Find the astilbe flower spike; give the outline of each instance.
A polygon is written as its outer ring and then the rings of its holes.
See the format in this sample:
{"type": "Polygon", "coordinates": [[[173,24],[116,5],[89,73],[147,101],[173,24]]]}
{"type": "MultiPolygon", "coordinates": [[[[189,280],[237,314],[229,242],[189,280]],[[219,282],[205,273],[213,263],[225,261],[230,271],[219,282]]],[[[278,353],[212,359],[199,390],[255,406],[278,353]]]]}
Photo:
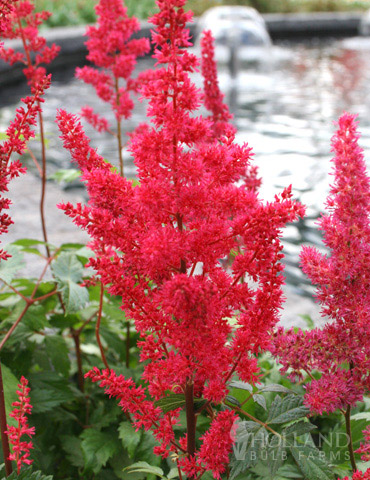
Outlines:
{"type": "Polygon", "coordinates": [[[285,371],[291,368],[291,373],[300,375],[301,370],[322,372],[321,378],[312,381],[308,387],[305,399],[307,405],[316,413],[329,412],[350,407],[361,401],[365,392],[369,391],[370,383],[370,263],[370,182],[367,174],[362,150],[358,145],[358,137],[356,116],[344,113],[338,121],[338,129],[332,140],[332,149],[335,155],[333,160],[335,180],[331,188],[327,202],[328,214],[321,217],[319,225],[324,234],[324,242],[330,251],[330,257],[311,247],[303,247],[301,255],[301,264],[303,270],[317,287],[317,299],[322,306],[322,313],[330,317],[331,321],[326,324],[323,329],[316,328],[310,331],[284,332],[281,328],[276,335],[274,351],[279,357],[285,371]]]}
{"type": "Polygon", "coordinates": [[[33,2],[28,0],[16,0],[11,3],[11,9],[9,9],[2,19],[1,28],[1,37],[7,39],[21,39],[24,51],[22,52],[9,48],[0,49],[0,58],[12,65],[15,63],[20,62],[26,66],[23,71],[31,86],[36,86],[46,74],[46,70],[42,65],[49,64],[59,53],[60,47],[55,44],[48,46],[45,38],[39,35],[38,28],[42,23],[50,17],[51,13],[46,11],[38,12],[34,12],[35,6],[33,2]]]}
{"type": "MultiPolygon", "coordinates": [[[[232,135],[236,133],[236,127],[230,123],[233,117],[229,110],[228,106],[224,101],[224,94],[220,91],[217,73],[217,64],[215,58],[215,53],[214,38],[211,31],[203,31],[201,42],[201,71],[203,78],[203,94],[202,98],[204,105],[212,114],[207,118],[212,122],[212,129],[213,135],[211,140],[224,136],[232,135]]],[[[261,184],[261,180],[258,176],[257,166],[249,164],[245,178],[245,183],[251,189],[257,191],[261,184]]]]}
{"type": "MultiPolygon", "coordinates": [[[[26,107],[18,107],[15,119],[11,122],[6,132],[7,139],[0,144],[0,235],[8,232],[8,228],[13,222],[9,215],[3,211],[8,209],[11,203],[9,199],[4,197],[3,194],[8,191],[8,182],[26,171],[18,159],[13,161],[10,159],[13,153],[20,155],[24,153],[28,141],[35,136],[32,126],[35,126],[37,122],[37,116],[40,110],[40,105],[43,101],[42,95],[50,85],[50,76],[45,78],[37,86],[32,88],[32,96],[27,97],[22,100],[26,107]]],[[[0,249],[0,259],[7,259],[9,256],[5,251],[0,249]]]]}
{"type": "Polygon", "coordinates": [[[118,143],[121,175],[123,175],[122,142],[121,121],[131,116],[134,104],[130,96],[131,92],[136,92],[138,84],[131,76],[136,65],[138,57],[148,53],[150,47],[148,39],[130,39],[132,35],[140,29],[140,22],[134,17],[128,17],[126,8],[121,0],[100,0],[95,9],[98,17],[97,25],[88,27],[86,31],[88,38],[86,45],[89,52],[86,58],[98,68],[87,66],[76,69],[76,76],[94,87],[99,98],[110,105],[115,115],[117,127],[117,132],[113,133],[110,128],[108,120],[94,112],[92,108],[87,106],[82,109],[81,114],[98,132],[106,131],[117,135],[118,143]]]}
{"type": "Polygon", "coordinates": [[[18,388],[17,393],[19,400],[11,404],[15,409],[8,415],[16,421],[16,426],[7,426],[8,430],[6,431],[13,448],[13,453],[9,456],[9,460],[15,461],[17,466],[17,472],[19,475],[22,465],[23,464],[29,465],[34,461],[29,458],[30,454],[30,451],[33,447],[32,441],[28,441],[22,440],[22,437],[26,435],[31,438],[35,433],[35,427],[29,427],[27,416],[31,413],[32,407],[30,403],[28,380],[22,376],[18,388]]]}
{"type": "MultiPolygon", "coordinates": [[[[352,477],[350,478],[347,476],[342,479],[343,480],[370,480],[370,469],[368,469],[364,472],[358,471],[354,472],[352,477]]],[[[340,479],[338,478],[338,480],[342,480],[340,479]]]]}
{"type": "Polygon", "coordinates": [[[97,253],[89,262],[111,293],[122,297],[122,307],[135,324],[140,336],[141,360],[145,363],[143,377],[145,388],[135,386],[132,381],[112,372],[94,369],[87,375],[105,387],[108,394],[118,398],[123,409],[131,414],[135,425],[152,430],[159,444],[154,451],[162,456],[175,455],[179,466],[189,478],[200,478],[206,470],[210,470],[217,479],[225,470],[232,444],[231,435],[235,412],[217,412],[217,405],[224,401],[228,391],[228,382],[234,373],[247,382],[254,382],[258,373],[256,354],[269,345],[269,331],[277,323],[282,300],[282,276],[280,228],[304,213],[303,207],[292,200],[291,188],[285,189],[273,202],[264,204],[247,184],[248,169],[251,163],[251,151],[247,145],[236,145],[232,131],[215,139],[211,121],[196,115],[201,102],[201,94],[188,77],[198,66],[198,59],[187,50],[191,40],[186,25],[193,14],[184,11],[185,0],[158,0],[159,13],[151,19],[156,28],[153,38],[158,69],[141,88],[141,93],[149,102],[148,113],[153,123],[132,135],[131,148],[138,171],[139,186],[118,175],[90,145],[76,117],[61,110],[57,115],[64,144],[80,167],[89,195],[89,205],[60,205],[68,215],[91,235],[90,247],[97,253]],[[194,404],[202,398],[208,404],[206,409],[212,420],[210,428],[203,436],[198,447],[195,440],[197,417],[194,404]],[[164,413],[154,402],[166,399],[170,391],[184,401],[181,408],[164,413]],[[186,411],[186,436],[176,436],[173,427],[179,423],[179,412],[182,407],[186,411]],[[225,269],[222,262],[234,248],[239,252],[231,268],[225,269]],[[237,327],[232,329],[229,319],[236,316],[237,327]],[[211,449],[212,441],[217,441],[221,448],[211,449]]]}
{"type": "Polygon", "coordinates": [[[364,462],[370,461],[370,425],[361,433],[363,433],[365,441],[355,452],[361,454],[361,460],[366,461],[364,462]]]}

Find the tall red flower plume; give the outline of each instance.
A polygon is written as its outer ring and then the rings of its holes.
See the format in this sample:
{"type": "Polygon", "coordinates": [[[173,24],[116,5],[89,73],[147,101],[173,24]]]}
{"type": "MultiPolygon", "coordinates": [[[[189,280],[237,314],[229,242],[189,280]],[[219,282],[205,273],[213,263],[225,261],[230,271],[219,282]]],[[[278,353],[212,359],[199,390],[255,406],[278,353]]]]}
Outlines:
{"type": "Polygon", "coordinates": [[[29,427],[27,416],[31,413],[32,407],[30,403],[28,380],[22,376],[17,392],[19,399],[18,401],[12,403],[14,410],[8,415],[16,421],[17,426],[7,426],[8,430],[6,431],[13,449],[13,453],[9,456],[9,460],[15,461],[17,466],[17,473],[19,474],[23,464],[29,465],[34,461],[29,458],[30,455],[30,451],[33,447],[32,441],[21,440],[25,435],[31,438],[35,433],[35,427],[29,427]]]}
{"type": "Polygon", "coordinates": [[[330,255],[326,255],[311,247],[303,247],[301,255],[301,264],[303,270],[317,287],[317,299],[322,306],[322,313],[329,316],[332,321],[321,330],[317,329],[307,332],[290,332],[286,335],[281,329],[278,333],[275,343],[275,352],[279,357],[285,371],[289,368],[298,375],[301,369],[308,371],[317,370],[322,373],[321,379],[312,381],[306,396],[306,402],[314,412],[320,413],[324,411],[331,412],[339,408],[344,409],[362,400],[364,394],[370,388],[370,324],[369,320],[370,308],[370,181],[367,174],[362,150],[358,145],[358,138],[356,116],[343,113],[338,123],[338,129],[332,140],[332,149],[335,155],[333,160],[335,181],[331,188],[327,202],[328,214],[321,217],[319,225],[324,234],[324,242],[330,251],[330,255]]]}
{"type": "Polygon", "coordinates": [[[251,152],[248,146],[234,144],[234,133],[229,131],[215,140],[211,121],[196,115],[201,102],[201,93],[188,77],[198,66],[198,59],[187,50],[191,40],[186,25],[192,14],[183,10],[185,0],[158,0],[159,13],[151,19],[156,28],[153,37],[158,68],[141,87],[142,95],[148,99],[151,124],[132,135],[131,148],[138,171],[139,186],[116,174],[91,146],[77,119],[64,111],[59,112],[58,119],[63,141],[82,171],[90,198],[88,206],[67,204],[60,207],[91,235],[90,247],[97,253],[90,263],[111,293],[122,297],[122,307],[135,322],[140,336],[141,360],[145,362],[143,378],[146,392],[138,392],[130,379],[117,378],[114,373],[94,371],[88,375],[107,389],[108,394],[118,397],[122,408],[133,415],[135,423],[143,416],[143,428],[151,428],[160,444],[155,453],[166,456],[171,452],[186,454],[180,465],[189,478],[211,469],[217,479],[224,470],[231,444],[230,431],[233,414],[216,414],[217,405],[224,400],[228,392],[228,381],[235,372],[244,380],[253,382],[258,371],[255,355],[269,344],[269,332],[278,320],[282,299],[281,286],[283,282],[281,259],[280,228],[303,213],[303,207],[291,199],[291,189],[287,189],[271,203],[263,204],[255,190],[248,187],[248,174],[251,163],[251,152]],[[172,427],[178,421],[179,409],[165,413],[153,402],[167,398],[169,392],[182,398],[187,415],[185,437],[177,438],[172,427]],[[196,416],[194,405],[202,399],[207,402],[207,412],[215,419],[197,448],[195,440],[196,416]],[[209,438],[217,438],[223,445],[218,452],[210,452],[209,438]],[[231,268],[224,268],[224,261],[232,251],[238,252],[231,268]],[[229,321],[236,316],[236,329],[229,321]]]}

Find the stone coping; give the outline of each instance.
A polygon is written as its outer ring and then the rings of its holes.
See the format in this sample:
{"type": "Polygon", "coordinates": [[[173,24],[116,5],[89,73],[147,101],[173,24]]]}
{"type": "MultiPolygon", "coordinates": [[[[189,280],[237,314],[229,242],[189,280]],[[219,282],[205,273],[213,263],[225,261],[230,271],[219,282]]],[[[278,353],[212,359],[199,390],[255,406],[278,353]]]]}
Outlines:
{"type": "MultiPolygon", "coordinates": [[[[316,37],[342,37],[358,35],[358,30],[363,12],[318,12],[306,14],[269,14],[263,15],[270,34],[273,40],[290,40],[294,41],[316,37]]],[[[85,64],[87,51],[84,43],[86,39],[84,35],[87,26],[78,26],[76,27],[60,27],[42,31],[42,35],[46,37],[48,43],[56,43],[61,46],[61,52],[51,65],[51,71],[85,64]]],[[[22,67],[19,63],[11,67],[4,62],[0,61],[0,87],[10,85],[23,80],[22,67]]],[[[142,27],[137,37],[150,36],[151,24],[145,21],[141,22],[142,27]]],[[[6,46],[16,49],[21,47],[19,40],[5,41],[6,46]]],[[[189,26],[194,38],[197,34],[197,19],[189,26]]]]}

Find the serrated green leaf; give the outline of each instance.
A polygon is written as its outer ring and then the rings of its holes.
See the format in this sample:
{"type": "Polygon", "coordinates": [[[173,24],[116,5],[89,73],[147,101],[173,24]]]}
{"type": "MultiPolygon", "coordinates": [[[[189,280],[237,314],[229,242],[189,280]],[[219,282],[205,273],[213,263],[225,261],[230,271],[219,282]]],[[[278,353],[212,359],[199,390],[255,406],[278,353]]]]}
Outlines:
{"type": "Polygon", "coordinates": [[[253,400],[265,410],[267,409],[266,400],[264,396],[259,394],[254,394],[253,396],[253,400]]]}
{"type": "Polygon", "coordinates": [[[309,422],[299,421],[285,428],[282,433],[283,435],[288,436],[293,434],[297,436],[303,435],[312,431],[317,428],[317,426],[312,424],[309,422]]]}
{"type": "Polygon", "coordinates": [[[276,396],[270,408],[270,409],[267,421],[268,424],[280,424],[285,423],[305,417],[309,413],[309,409],[303,405],[303,400],[300,396],[294,395],[289,395],[282,399],[278,396],[276,396]]]}
{"type": "Polygon", "coordinates": [[[17,247],[13,245],[8,245],[3,248],[12,256],[6,260],[0,260],[0,279],[9,284],[10,284],[13,279],[18,271],[24,266],[24,256],[21,250],[17,247]]]}
{"type": "Polygon", "coordinates": [[[299,468],[307,479],[312,480],[333,480],[334,476],[332,470],[327,463],[323,458],[319,450],[305,445],[291,445],[290,450],[299,468]]]}
{"type": "Polygon", "coordinates": [[[62,404],[73,401],[81,393],[77,391],[75,393],[71,387],[68,380],[55,372],[40,372],[29,375],[29,379],[31,386],[31,390],[30,394],[31,398],[31,403],[33,406],[33,413],[41,413],[49,411],[62,404]]]}
{"type": "Polygon", "coordinates": [[[57,171],[47,178],[52,179],[60,183],[61,182],[69,183],[80,178],[81,174],[80,170],[70,168],[72,169],[61,169],[57,171]]]}
{"type": "Polygon", "coordinates": [[[46,245],[46,243],[42,241],[34,239],[30,239],[26,238],[27,239],[20,239],[14,242],[12,242],[12,245],[15,245],[23,252],[34,254],[39,256],[43,255],[37,247],[35,246],[46,245]]]}
{"type": "Polygon", "coordinates": [[[165,397],[155,402],[155,406],[161,408],[164,414],[165,413],[169,412],[178,408],[180,408],[184,407],[186,402],[185,399],[185,395],[181,394],[170,394],[165,397]]]}
{"type": "Polygon", "coordinates": [[[234,388],[250,391],[248,392],[252,393],[253,391],[253,386],[245,382],[239,381],[232,381],[231,383],[230,381],[229,387],[234,388]]]}
{"type": "Polygon", "coordinates": [[[74,253],[66,252],[62,252],[52,264],[52,269],[63,298],[67,313],[74,313],[85,306],[89,299],[88,290],[84,287],[82,287],[77,283],[82,281],[83,274],[85,270],[74,253]]]}
{"type": "Polygon", "coordinates": [[[286,448],[285,443],[283,438],[277,436],[273,436],[269,444],[269,448],[267,450],[267,461],[270,472],[272,478],[274,478],[277,472],[282,465],[286,454],[286,448]]]}
{"type": "Polygon", "coordinates": [[[93,428],[85,429],[81,436],[82,441],[81,443],[81,447],[85,460],[86,468],[93,471],[94,473],[98,473],[106,464],[108,460],[116,454],[120,450],[120,445],[117,439],[113,438],[111,434],[109,433],[102,432],[93,428]]]}
{"type": "Polygon", "coordinates": [[[259,389],[259,392],[269,392],[284,393],[293,394],[296,393],[282,385],[278,384],[268,384],[259,389]]]}
{"type": "Polygon", "coordinates": [[[83,453],[81,447],[81,440],[77,437],[70,435],[62,435],[60,438],[63,450],[66,452],[68,461],[74,466],[78,468],[84,467],[85,463],[83,456],[83,453]]]}
{"type": "Polygon", "coordinates": [[[28,467],[30,468],[22,468],[22,469],[19,476],[15,470],[11,475],[7,476],[7,480],[53,480],[53,476],[48,475],[44,475],[41,471],[32,472],[32,467],[28,467]]]}
{"type": "Polygon", "coordinates": [[[227,395],[225,399],[227,402],[240,408],[242,407],[241,403],[235,397],[231,395],[227,395]]]}
{"type": "Polygon", "coordinates": [[[50,360],[56,371],[60,373],[64,376],[68,376],[70,367],[69,351],[65,339],[60,335],[49,335],[45,337],[45,348],[50,360]]]}
{"type": "Polygon", "coordinates": [[[151,474],[156,475],[163,479],[167,479],[165,478],[163,470],[159,467],[151,466],[146,462],[140,461],[124,469],[124,471],[128,471],[128,474],[133,473],[147,473],[151,474]]]}
{"type": "Polygon", "coordinates": [[[118,430],[119,434],[119,438],[121,439],[123,445],[127,450],[128,453],[131,458],[134,456],[135,450],[139,444],[142,436],[141,431],[136,431],[128,421],[120,423],[118,430]]]}
{"type": "Polygon", "coordinates": [[[45,327],[49,325],[48,321],[45,314],[45,308],[41,305],[31,305],[28,309],[22,320],[25,325],[31,330],[36,331],[42,331],[45,327]]]}

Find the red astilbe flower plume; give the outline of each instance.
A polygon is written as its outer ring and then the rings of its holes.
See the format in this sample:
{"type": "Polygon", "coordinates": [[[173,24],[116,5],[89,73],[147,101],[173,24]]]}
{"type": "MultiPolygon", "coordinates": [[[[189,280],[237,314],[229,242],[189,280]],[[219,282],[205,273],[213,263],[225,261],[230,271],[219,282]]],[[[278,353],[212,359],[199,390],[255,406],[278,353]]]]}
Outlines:
{"type": "Polygon", "coordinates": [[[26,435],[31,438],[35,433],[35,427],[29,427],[27,416],[31,413],[32,407],[30,403],[28,380],[22,376],[17,392],[19,399],[18,401],[12,403],[12,406],[16,408],[8,415],[16,421],[17,425],[15,426],[11,426],[7,425],[8,430],[6,431],[13,449],[13,453],[9,456],[9,460],[15,461],[17,466],[17,473],[19,474],[23,463],[24,464],[29,465],[34,461],[29,458],[30,454],[30,451],[33,447],[32,441],[25,441],[21,438],[26,435]]]}
{"type": "Polygon", "coordinates": [[[207,30],[202,32],[201,47],[201,70],[204,80],[204,105],[212,114],[211,119],[213,123],[213,127],[216,137],[225,133],[225,129],[233,129],[235,133],[237,129],[228,122],[234,117],[229,111],[228,107],[224,102],[224,95],[220,90],[217,77],[217,65],[215,60],[214,43],[214,38],[211,31],[207,30]]]}
{"type": "MultiPolygon", "coordinates": [[[[232,135],[236,133],[236,128],[229,122],[233,117],[226,103],[224,103],[224,95],[220,90],[217,75],[217,66],[215,58],[214,45],[214,38],[211,31],[203,31],[201,42],[201,72],[204,78],[203,87],[203,95],[202,99],[205,107],[213,114],[207,118],[212,122],[212,130],[214,134],[214,139],[224,136],[232,135]]],[[[258,176],[257,166],[250,164],[245,178],[245,184],[251,189],[256,191],[261,186],[261,180],[258,176]]]]}
{"type": "Polygon", "coordinates": [[[171,452],[182,455],[181,468],[190,479],[211,469],[216,479],[225,471],[231,446],[230,431],[234,414],[217,413],[213,408],[225,399],[228,392],[228,381],[235,372],[245,381],[254,381],[258,372],[255,355],[269,344],[269,330],[276,324],[282,301],[282,277],[280,229],[303,213],[303,206],[291,200],[291,190],[287,189],[271,203],[263,204],[256,191],[243,184],[251,162],[251,151],[247,145],[236,145],[232,131],[214,140],[211,122],[197,115],[202,95],[188,77],[198,66],[198,59],[186,49],[191,43],[186,25],[192,14],[183,10],[185,0],[158,0],[159,12],[151,20],[157,28],[152,37],[156,46],[154,55],[160,68],[142,86],[141,93],[149,102],[148,113],[152,123],[132,136],[131,148],[138,170],[139,186],[116,174],[91,147],[76,117],[63,111],[57,115],[63,141],[82,171],[90,198],[87,206],[67,204],[60,206],[78,225],[87,230],[92,239],[90,245],[97,255],[89,261],[112,294],[122,296],[122,307],[135,322],[140,337],[141,359],[145,364],[143,378],[146,396],[140,399],[130,380],[116,377],[114,373],[94,371],[88,375],[95,381],[101,382],[109,394],[119,398],[122,408],[130,413],[135,421],[148,411],[152,418],[145,420],[144,428],[151,428],[160,444],[155,451],[165,457],[171,452]],[[187,416],[185,437],[177,438],[172,427],[178,420],[179,409],[164,413],[154,405],[154,401],[166,399],[169,391],[183,399],[187,416]],[[208,402],[207,410],[213,420],[198,449],[195,441],[196,416],[193,405],[202,398],[208,402]],[[240,251],[231,268],[225,269],[222,262],[235,247],[240,251]],[[212,452],[210,446],[213,438],[222,446],[212,452]],[[229,319],[236,316],[237,328],[232,328],[229,319]]]}
{"type": "Polygon", "coordinates": [[[285,371],[290,367],[294,373],[299,374],[300,370],[317,370],[323,374],[320,379],[312,381],[306,396],[306,402],[314,412],[320,413],[324,411],[331,412],[339,408],[344,409],[362,400],[364,394],[370,388],[370,320],[370,186],[362,151],[358,144],[358,137],[356,116],[345,114],[339,119],[337,133],[333,136],[332,144],[335,181],[331,188],[327,203],[329,214],[322,216],[318,223],[324,234],[324,242],[330,250],[330,256],[325,255],[311,247],[303,247],[301,255],[301,267],[314,284],[318,286],[316,296],[322,307],[322,313],[333,319],[322,330],[317,329],[307,332],[290,332],[286,335],[281,329],[278,333],[275,342],[275,352],[279,357],[285,371]]]}
{"type": "MultiPolygon", "coordinates": [[[[100,69],[88,66],[76,69],[76,76],[94,87],[97,94],[103,101],[109,103],[115,115],[117,123],[117,136],[119,140],[119,149],[122,150],[121,137],[121,120],[130,118],[134,105],[129,93],[137,91],[138,82],[131,78],[138,57],[148,53],[150,47],[148,39],[129,39],[132,35],[140,29],[140,22],[134,17],[128,17],[126,8],[121,0],[100,0],[95,9],[98,17],[97,25],[88,27],[85,34],[89,37],[86,43],[89,52],[87,59],[100,69]]],[[[82,117],[99,132],[106,131],[115,135],[110,129],[108,121],[95,113],[91,107],[84,107],[81,112],[82,117]]],[[[122,163],[121,152],[120,153],[120,163],[122,163]]],[[[121,165],[121,174],[124,169],[121,165]]]]}
{"type": "MultiPolygon", "coordinates": [[[[370,469],[368,469],[364,472],[358,471],[354,472],[352,477],[350,478],[347,476],[342,479],[343,480],[370,480],[370,469]]],[[[338,478],[338,480],[342,480],[340,479],[338,478]]]]}
{"type": "MultiPolygon", "coordinates": [[[[19,107],[15,118],[10,124],[6,132],[7,138],[0,146],[0,235],[8,232],[8,228],[13,222],[9,215],[3,211],[9,209],[11,201],[3,196],[4,192],[8,192],[8,185],[11,180],[21,174],[25,173],[26,169],[22,165],[19,160],[11,161],[11,157],[14,152],[21,156],[24,152],[28,141],[35,136],[32,126],[36,126],[37,122],[37,116],[40,110],[40,104],[44,101],[42,97],[45,91],[50,85],[50,76],[44,78],[40,84],[32,88],[33,95],[22,99],[26,107],[19,107]]],[[[6,260],[9,256],[4,250],[0,249],[0,259],[6,260]]]]}
{"type": "Polygon", "coordinates": [[[12,2],[11,9],[7,13],[2,20],[2,25],[1,36],[6,39],[19,39],[22,41],[24,52],[17,52],[10,48],[0,49],[0,58],[12,65],[15,63],[20,62],[26,66],[23,71],[30,85],[36,86],[46,74],[45,68],[41,65],[50,63],[59,53],[60,47],[54,44],[48,46],[44,37],[39,35],[38,29],[41,24],[50,17],[51,13],[46,11],[34,13],[35,5],[30,0],[16,0],[12,2]]]}
{"type": "Polygon", "coordinates": [[[370,461],[370,425],[361,433],[363,433],[365,441],[355,452],[361,454],[361,460],[366,461],[364,462],[370,461]]]}

